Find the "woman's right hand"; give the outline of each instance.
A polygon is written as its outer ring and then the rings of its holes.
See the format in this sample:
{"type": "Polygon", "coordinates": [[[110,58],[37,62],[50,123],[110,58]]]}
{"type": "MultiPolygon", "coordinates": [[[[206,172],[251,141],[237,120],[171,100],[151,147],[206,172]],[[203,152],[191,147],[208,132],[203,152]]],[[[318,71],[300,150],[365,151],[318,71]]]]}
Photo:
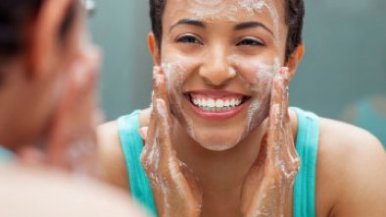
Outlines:
{"type": "Polygon", "coordinates": [[[176,153],[173,147],[171,139],[171,135],[173,131],[173,116],[170,111],[167,93],[165,75],[160,67],[154,67],[153,73],[154,79],[154,88],[152,103],[152,112],[146,138],[146,144],[143,151],[141,160],[147,174],[151,182],[155,198],[159,216],[164,217],[196,217],[200,216],[202,203],[202,194],[197,182],[192,173],[186,165],[177,158],[176,153]]]}
{"type": "Polygon", "coordinates": [[[93,47],[81,51],[70,73],[69,84],[67,90],[58,110],[47,145],[47,161],[51,166],[58,167],[65,170],[82,175],[94,176],[99,176],[99,165],[96,135],[96,128],[102,118],[101,112],[98,107],[97,88],[100,57],[99,50],[93,47]]]}
{"type": "Polygon", "coordinates": [[[72,173],[95,177],[99,176],[98,158],[96,136],[96,127],[101,119],[101,113],[98,107],[98,100],[96,95],[100,57],[100,53],[98,49],[91,47],[87,49],[80,50],[68,72],[65,89],[64,94],[58,105],[53,117],[45,139],[41,145],[34,144],[24,147],[18,151],[21,161],[29,165],[57,168],[72,173]]]}

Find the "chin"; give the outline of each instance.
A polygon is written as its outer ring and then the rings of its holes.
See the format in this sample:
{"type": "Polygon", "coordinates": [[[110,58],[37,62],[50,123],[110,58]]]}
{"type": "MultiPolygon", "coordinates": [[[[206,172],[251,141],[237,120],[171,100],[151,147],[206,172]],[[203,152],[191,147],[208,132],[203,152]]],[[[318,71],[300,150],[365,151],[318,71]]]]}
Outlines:
{"type": "Polygon", "coordinates": [[[248,126],[243,127],[239,127],[235,128],[234,126],[212,127],[204,126],[197,125],[199,124],[188,127],[188,135],[199,145],[203,148],[212,151],[226,151],[236,147],[244,138],[248,133],[248,126]]]}
{"type": "Polygon", "coordinates": [[[197,141],[200,145],[201,147],[210,151],[213,151],[220,152],[229,150],[237,146],[238,143],[237,142],[233,143],[228,143],[230,142],[224,143],[208,143],[208,144],[201,142],[201,143],[197,141]]]}

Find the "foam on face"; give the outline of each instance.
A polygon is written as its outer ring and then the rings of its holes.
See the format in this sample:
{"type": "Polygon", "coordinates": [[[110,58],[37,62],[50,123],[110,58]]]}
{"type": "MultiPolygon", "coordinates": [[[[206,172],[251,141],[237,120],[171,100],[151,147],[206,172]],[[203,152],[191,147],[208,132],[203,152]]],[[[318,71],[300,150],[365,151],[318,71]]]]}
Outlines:
{"type": "Polygon", "coordinates": [[[183,83],[185,79],[190,75],[186,67],[193,63],[183,57],[177,56],[172,59],[164,60],[161,65],[166,77],[168,89],[168,94],[173,102],[174,106],[172,106],[173,111],[176,115],[180,117],[184,117],[185,122],[187,129],[186,129],[188,133],[192,138],[196,138],[194,132],[194,123],[192,119],[188,116],[183,114],[182,104],[181,100],[183,100],[181,96],[183,83]]]}
{"type": "MultiPolygon", "coordinates": [[[[272,63],[266,63],[259,61],[252,60],[248,61],[237,56],[232,56],[229,60],[235,64],[244,69],[240,74],[245,83],[250,85],[249,88],[257,96],[261,96],[270,97],[268,93],[271,91],[273,78],[280,71],[281,67],[280,59],[278,57],[274,58],[272,63]]],[[[266,98],[262,98],[256,97],[251,103],[248,109],[248,116],[247,129],[246,133],[256,127],[256,119],[258,119],[258,111],[261,111],[261,106],[267,106],[262,102],[270,101],[266,98]]]]}
{"type": "MultiPolygon", "coordinates": [[[[248,86],[248,89],[254,94],[254,98],[248,108],[247,116],[246,127],[242,135],[237,139],[236,143],[240,142],[251,130],[255,128],[258,121],[255,121],[260,117],[258,111],[262,110],[262,106],[267,106],[262,102],[266,102],[270,92],[273,78],[280,68],[280,59],[275,57],[272,63],[266,63],[254,60],[247,61],[241,57],[236,56],[232,56],[228,58],[231,66],[231,71],[235,72],[248,86]],[[236,68],[240,69],[238,72],[236,68]],[[259,98],[263,96],[266,98],[259,98]]],[[[194,122],[189,116],[185,114],[182,108],[182,103],[183,97],[181,97],[183,83],[189,75],[189,71],[188,69],[190,65],[195,65],[196,63],[189,61],[183,61],[187,59],[177,56],[175,60],[169,59],[168,63],[165,60],[162,64],[163,69],[167,78],[168,90],[169,95],[173,104],[174,112],[176,115],[184,119],[188,134],[195,140],[197,140],[194,129],[195,129],[194,122]]],[[[201,144],[215,151],[225,150],[235,144],[201,144]]]]}
{"type": "MultiPolygon", "coordinates": [[[[249,86],[248,88],[255,96],[248,109],[248,114],[245,133],[239,137],[238,143],[250,130],[256,126],[259,114],[255,113],[261,113],[262,107],[266,107],[267,98],[271,89],[274,76],[279,70],[281,66],[279,57],[270,62],[264,62],[255,58],[247,59],[243,56],[234,55],[227,58],[230,72],[234,73],[249,86]],[[242,68],[242,70],[237,69],[242,68]]],[[[273,2],[268,0],[240,0],[236,1],[224,0],[176,0],[183,5],[184,11],[188,7],[188,12],[192,14],[194,19],[199,19],[205,22],[211,22],[219,19],[232,22],[236,21],[238,15],[243,14],[252,15],[256,13],[266,13],[268,12],[274,26],[273,32],[274,34],[274,44],[278,53],[280,40],[279,23],[279,17],[278,12],[273,2]]],[[[202,63],[202,59],[196,59],[189,56],[175,54],[170,58],[163,59],[162,64],[167,80],[169,96],[175,96],[171,101],[175,109],[174,113],[184,119],[185,125],[190,136],[196,140],[194,121],[186,115],[182,109],[182,103],[183,97],[181,97],[183,84],[191,72],[190,68],[196,64],[202,63]]],[[[220,149],[227,146],[226,144],[213,145],[213,148],[220,149]]]]}
{"type": "Polygon", "coordinates": [[[277,46],[279,43],[280,36],[279,25],[279,15],[277,10],[275,6],[272,1],[268,0],[240,0],[236,1],[224,0],[177,0],[184,5],[184,8],[189,8],[188,12],[189,11],[195,18],[204,20],[209,23],[212,20],[223,20],[227,21],[232,22],[236,21],[237,14],[241,14],[252,15],[256,13],[263,13],[266,9],[270,15],[273,22],[274,28],[274,35],[277,46]],[[189,6],[185,7],[187,3],[189,6]]]}

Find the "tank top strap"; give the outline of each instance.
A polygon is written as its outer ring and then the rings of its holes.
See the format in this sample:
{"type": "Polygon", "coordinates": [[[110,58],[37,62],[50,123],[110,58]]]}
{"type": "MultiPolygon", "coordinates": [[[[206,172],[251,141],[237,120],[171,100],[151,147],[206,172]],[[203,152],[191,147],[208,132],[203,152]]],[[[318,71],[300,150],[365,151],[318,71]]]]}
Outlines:
{"type": "Polygon", "coordinates": [[[129,115],[120,117],[118,120],[119,135],[122,148],[125,158],[126,166],[128,173],[131,195],[133,198],[135,200],[145,207],[153,216],[157,216],[157,212],[150,182],[143,167],[141,163],[140,158],[144,145],[143,141],[139,133],[139,117],[140,111],[137,110],[129,115]]]}
{"type": "Polygon", "coordinates": [[[296,178],[294,186],[294,217],[316,217],[316,181],[317,159],[320,125],[318,117],[313,113],[304,111],[298,108],[293,108],[296,112],[298,121],[298,127],[296,143],[296,149],[300,159],[300,169],[296,178]]]}

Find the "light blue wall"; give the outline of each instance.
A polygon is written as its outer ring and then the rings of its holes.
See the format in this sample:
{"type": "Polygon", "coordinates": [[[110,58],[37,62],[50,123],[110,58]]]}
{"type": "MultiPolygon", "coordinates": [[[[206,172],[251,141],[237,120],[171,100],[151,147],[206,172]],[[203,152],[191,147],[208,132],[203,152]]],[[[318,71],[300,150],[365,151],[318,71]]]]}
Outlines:
{"type": "Polygon", "coordinates": [[[152,65],[146,44],[146,36],[149,30],[150,23],[148,17],[147,0],[117,0],[113,1],[97,0],[97,9],[95,14],[90,20],[90,26],[93,36],[95,42],[100,45],[104,53],[104,61],[101,74],[101,86],[100,90],[102,105],[108,120],[114,119],[135,109],[146,107],[149,103],[151,88],[152,65]]]}
{"type": "Polygon", "coordinates": [[[306,47],[306,54],[304,60],[292,85],[292,103],[309,109],[325,116],[338,117],[346,105],[366,96],[383,93],[386,97],[386,1],[382,0],[312,0],[306,2],[306,14],[304,36],[306,47]]]}
{"type": "MultiPolygon", "coordinates": [[[[306,0],[306,14],[304,36],[306,47],[306,53],[305,58],[291,87],[291,101],[293,105],[314,111],[321,115],[331,117],[339,117],[344,108],[347,104],[365,96],[382,93],[386,94],[386,0],[306,0]]],[[[105,55],[101,86],[102,103],[108,119],[113,119],[134,109],[146,107],[149,103],[151,88],[151,72],[152,64],[146,46],[146,35],[150,27],[147,8],[148,0],[131,0],[127,1],[119,0],[113,1],[97,0],[98,9],[95,17],[91,19],[91,29],[95,40],[103,48],[105,55]]]]}

